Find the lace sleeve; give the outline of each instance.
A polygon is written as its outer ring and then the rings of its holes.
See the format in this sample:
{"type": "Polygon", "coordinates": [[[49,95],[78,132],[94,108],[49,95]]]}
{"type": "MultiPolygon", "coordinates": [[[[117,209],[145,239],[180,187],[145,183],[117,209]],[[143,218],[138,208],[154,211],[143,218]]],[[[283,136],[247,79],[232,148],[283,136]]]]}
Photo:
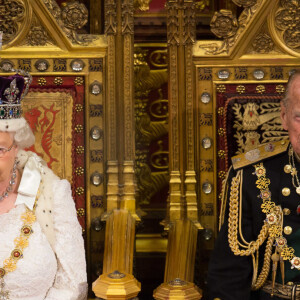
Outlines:
{"type": "Polygon", "coordinates": [[[87,296],[87,281],[85,255],[84,244],[82,236],[82,230],[77,219],[76,211],[74,202],[72,198],[70,185],[67,180],[58,180],[53,187],[53,220],[55,239],[54,245],[53,247],[56,255],[58,268],[53,285],[49,290],[45,300],[85,300],[87,296]]]}

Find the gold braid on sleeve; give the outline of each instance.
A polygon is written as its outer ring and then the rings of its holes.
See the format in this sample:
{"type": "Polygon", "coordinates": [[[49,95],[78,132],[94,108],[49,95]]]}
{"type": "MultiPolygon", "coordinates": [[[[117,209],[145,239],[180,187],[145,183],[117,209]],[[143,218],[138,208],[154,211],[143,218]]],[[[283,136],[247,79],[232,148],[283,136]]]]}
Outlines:
{"type": "Polygon", "coordinates": [[[223,180],[222,185],[222,189],[220,197],[221,197],[221,206],[219,218],[219,231],[220,231],[222,226],[224,222],[225,217],[225,213],[227,205],[228,193],[228,179],[230,172],[232,168],[232,166],[231,166],[227,173],[227,175],[225,179],[223,180]]]}
{"type": "Polygon", "coordinates": [[[264,283],[267,278],[269,271],[272,248],[274,241],[274,237],[269,236],[267,243],[262,270],[257,280],[258,262],[258,251],[260,246],[261,246],[268,236],[269,230],[269,225],[265,222],[261,229],[259,234],[257,240],[249,243],[246,242],[242,234],[241,224],[242,218],[242,192],[241,194],[242,185],[243,171],[239,170],[236,176],[232,179],[230,191],[229,209],[228,230],[228,239],[229,245],[233,253],[238,256],[252,256],[253,262],[253,270],[252,289],[256,290],[260,288],[264,283]],[[238,238],[238,230],[240,235],[238,238]]]}

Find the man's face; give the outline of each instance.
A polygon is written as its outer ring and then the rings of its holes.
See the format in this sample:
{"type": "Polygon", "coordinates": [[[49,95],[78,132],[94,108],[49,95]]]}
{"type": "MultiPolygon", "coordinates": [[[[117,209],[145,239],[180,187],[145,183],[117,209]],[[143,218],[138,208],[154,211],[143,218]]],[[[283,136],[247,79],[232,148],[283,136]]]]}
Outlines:
{"type": "Polygon", "coordinates": [[[283,128],[287,130],[289,134],[290,141],[292,145],[295,152],[300,155],[300,75],[295,77],[290,87],[289,98],[287,108],[281,102],[281,117],[283,128]]]}

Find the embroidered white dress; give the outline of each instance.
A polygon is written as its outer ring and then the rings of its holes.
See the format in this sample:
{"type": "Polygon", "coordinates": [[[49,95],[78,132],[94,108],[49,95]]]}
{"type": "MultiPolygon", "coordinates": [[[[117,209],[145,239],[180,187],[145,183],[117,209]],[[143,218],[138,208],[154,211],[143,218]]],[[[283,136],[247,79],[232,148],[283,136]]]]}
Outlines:
{"type": "MultiPolygon", "coordinates": [[[[46,236],[41,228],[40,222],[36,221],[32,226],[33,232],[29,238],[29,246],[23,250],[23,258],[18,261],[16,270],[6,274],[4,278],[5,286],[5,290],[9,291],[9,300],[81,300],[86,299],[87,285],[84,244],[81,234],[81,229],[76,216],[76,211],[69,183],[65,180],[56,180],[52,182],[53,192],[53,205],[52,211],[48,212],[53,216],[53,227],[55,239],[51,246],[46,236]]],[[[0,267],[2,267],[4,260],[10,256],[11,252],[14,248],[14,239],[19,236],[22,225],[21,215],[26,209],[25,204],[19,204],[7,213],[0,215],[0,267]]]]}

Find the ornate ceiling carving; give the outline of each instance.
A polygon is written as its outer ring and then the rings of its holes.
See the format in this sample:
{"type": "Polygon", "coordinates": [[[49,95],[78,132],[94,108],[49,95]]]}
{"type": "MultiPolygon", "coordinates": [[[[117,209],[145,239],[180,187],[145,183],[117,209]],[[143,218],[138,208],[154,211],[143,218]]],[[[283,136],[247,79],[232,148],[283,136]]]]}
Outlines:
{"type": "Polygon", "coordinates": [[[275,25],[277,33],[283,43],[289,48],[296,52],[300,53],[300,17],[299,19],[300,13],[300,0],[281,0],[277,10],[275,14],[275,25]]]}
{"type": "Polygon", "coordinates": [[[24,1],[14,0],[0,0],[0,16],[1,14],[0,23],[0,31],[3,31],[3,44],[6,44],[10,42],[16,38],[21,27],[25,14],[25,6],[23,2],[24,1]]]}
{"type": "MultiPolygon", "coordinates": [[[[34,46],[45,45],[51,42],[48,37],[47,32],[44,30],[42,25],[36,25],[37,18],[32,18],[32,11],[31,2],[28,0],[0,0],[0,31],[3,31],[3,44],[6,45],[14,41],[22,32],[26,31],[26,44],[34,46]]],[[[61,9],[54,0],[42,0],[68,38],[75,44],[87,44],[94,40],[95,36],[89,35],[77,34],[77,30],[81,29],[88,21],[88,11],[84,4],[74,1],[68,3],[61,9]]]]}
{"type": "Polygon", "coordinates": [[[238,5],[244,7],[243,11],[237,20],[230,10],[221,10],[215,13],[211,21],[211,29],[214,34],[221,38],[223,38],[223,42],[220,46],[215,43],[200,46],[206,50],[206,54],[211,54],[216,55],[224,53],[229,53],[229,49],[233,47],[240,36],[242,34],[264,0],[234,0],[233,2],[238,5]]]}

